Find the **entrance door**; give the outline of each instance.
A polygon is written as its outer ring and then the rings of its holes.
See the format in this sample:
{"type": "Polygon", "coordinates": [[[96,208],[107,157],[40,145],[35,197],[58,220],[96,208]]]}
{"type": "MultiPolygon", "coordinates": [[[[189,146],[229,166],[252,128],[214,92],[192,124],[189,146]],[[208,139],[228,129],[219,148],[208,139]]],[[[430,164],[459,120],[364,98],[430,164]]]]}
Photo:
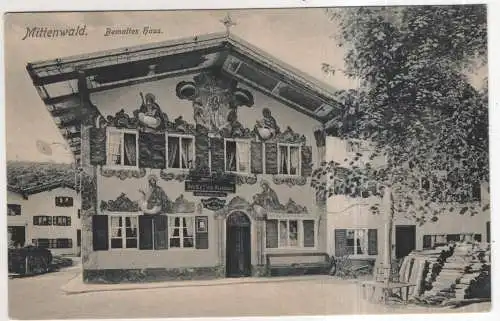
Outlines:
{"type": "Polygon", "coordinates": [[[396,247],[396,258],[402,258],[408,255],[411,251],[415,250],[416,246],[416,225],[396,225],[395,229],[396,247]]]}
{"type": "Polygon", "coordinates": [[[251,242],[250,233],[251,223],[248,217],[242,212],[234,212],[227,218],[226,225],[226,276],[231,277],[236,277],[251,276],[251,242]]]}
{"type": "Polygon", "coordinates": [[[19,246],[23,247],[25,244],[26,239],[25,231],[25,227],[23,226],[9,226],[8,228],[8,232],[10,239],[12,245],[16,247],[19,246]]]}

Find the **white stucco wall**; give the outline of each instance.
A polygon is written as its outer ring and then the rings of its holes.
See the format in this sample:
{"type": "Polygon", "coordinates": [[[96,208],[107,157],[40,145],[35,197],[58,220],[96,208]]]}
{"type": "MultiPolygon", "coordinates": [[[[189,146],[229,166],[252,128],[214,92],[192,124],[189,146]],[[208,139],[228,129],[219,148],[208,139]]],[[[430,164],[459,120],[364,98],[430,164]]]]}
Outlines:
{"type": "Polygon", "coordinates": [[[73,189],[65,188],[59,188],[31,195],[26,200],[19,194],[9,191],[7,195],[7,204],[17,204],[21,205],[21,216],[7,216],[7,226],[25,226],[25,232],[26,244],[32,244],[32,239],[43,238],[51,239],[64,238],[72,239],[72,248],[64,249],[50,249],[53,254],[70,254],[74,255],[78,254],[79,250],[77,246],[77,229],[80,229],[80,219],[78,219],[78,210],[80,207],[80,200],[78,195],[73,189]],[[33,217],[38,215],[59,216],[67,216],[71,217],[71,226],[58,226],[54,225],[44,226],[37,226],[33,225],[33,217]],[[64,196],[73,197],[73,207],[55,207],[55,196],[64,196]]]}

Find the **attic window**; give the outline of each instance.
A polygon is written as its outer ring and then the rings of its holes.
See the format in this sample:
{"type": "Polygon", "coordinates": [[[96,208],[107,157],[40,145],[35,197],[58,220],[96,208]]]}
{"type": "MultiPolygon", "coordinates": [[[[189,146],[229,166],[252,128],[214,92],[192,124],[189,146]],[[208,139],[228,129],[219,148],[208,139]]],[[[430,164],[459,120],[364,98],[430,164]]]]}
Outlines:
{"type": "Polygon", "coordinates": [[[44,86],[47,92],[50,97],[55,97],[72,94],[76,92],[78,87],[77,81],[78,80],[74,79],[72,80],[59,82],[48,84],[44,86]]]}

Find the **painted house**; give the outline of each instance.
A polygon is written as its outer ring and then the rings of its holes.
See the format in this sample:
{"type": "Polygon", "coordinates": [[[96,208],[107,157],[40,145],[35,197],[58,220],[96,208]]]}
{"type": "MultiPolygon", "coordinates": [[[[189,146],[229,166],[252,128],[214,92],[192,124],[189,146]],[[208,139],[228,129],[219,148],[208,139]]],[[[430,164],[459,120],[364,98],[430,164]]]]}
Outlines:
{"type": "Polygon", "coordinates": [[[224,33],[94,53],[28,64],[27,69],[36,88],[86,174],[87,179],[82,192],[82,249],[83,277],[85,282],[122,282],[167,279],[266,275],[270,266],[310,266],[325,264],[328,246],[325,203],[316,202],[315,191],[309,185],[312,169],[324,160],[325,144],[323,125],[339,107],[332,95],[333,90],[229,33],[224,33]]]}
{"type": "MultiPolygon", "coordinates": [[[[490,242],[490,233],[489,229],[490,219],[488,183],[473,185],[467,195],[442,195],[439,203],[435,205],[448,208],[436,221],[428,220],[422,224],[417,223],[415,219],[403,214],[396,214],[393,224],[392,245],[392,254],[397,258],[402,258],[412,251],[432,248],[449,242],[462,240],[484,242],[490,242]],[[466,214],[461,210],[466,207],[478,213],[473,216],[466,214]]],[[[331,255],[339,256],[347,251],[354,260],[374,262],[378,257],[379,261],[384,251],[387,219],[384,213],[374,214],[370,208],[376,204],[382,204],[388,201],[375,196],[353,198],[345,195],[334,195],[327,200],[327,252],[331,255]]],[[[382,157],[368,160],[370,153],[365,153],[373,148],[367,140],[346,140],[331,136],[327,136],[327,142],[326,161],[332,160],[340,164],[344,164],[346,159],[350,160],[354,159],[356,154],[364,156],[357,158],[356,164],[349,163],[343,167],[356,165],[362,167],[364,163],[370,162],[374,167],[384,166],[386,160],[382,157]]],[[[421,188],[433,188],[432,183],[422,177],[421,182],[421,188]]]]}
{"type": "Polygon", "coordinates": [[[79,195],[75,186],[75,173],[70,165],[61,164],[18,162],[8,162],[7,167],[7,221],[9,246],[16,247],[28,245],[33,245],[49,249],[55,255],[79,255],[81,238],[80,214],[80,202],[79,195]]]}

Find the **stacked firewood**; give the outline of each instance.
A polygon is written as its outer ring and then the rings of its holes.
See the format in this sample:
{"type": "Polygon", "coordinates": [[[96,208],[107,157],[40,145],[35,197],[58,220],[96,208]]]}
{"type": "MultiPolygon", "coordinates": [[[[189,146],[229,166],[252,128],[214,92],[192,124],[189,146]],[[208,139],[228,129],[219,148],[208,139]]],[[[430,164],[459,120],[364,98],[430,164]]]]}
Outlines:
{"type": "MultiPolygon", "coordinates": [[[[480,246],[468,243],[457,243],[453,250],[453,254],[447,258],[440,270],[436,269],[438,273],[430,288],[416,300],[430,304],[439,304],[449,300],[461,300],[480,297],[481,296],[485,297],[489,295],[489,290],[490,276],[489,272],[490,268],[489,255],[489,249],[485,246],[480,246]]],[[[432,280],[432,276],[427,275],[425,280],[432,280]]]]}

